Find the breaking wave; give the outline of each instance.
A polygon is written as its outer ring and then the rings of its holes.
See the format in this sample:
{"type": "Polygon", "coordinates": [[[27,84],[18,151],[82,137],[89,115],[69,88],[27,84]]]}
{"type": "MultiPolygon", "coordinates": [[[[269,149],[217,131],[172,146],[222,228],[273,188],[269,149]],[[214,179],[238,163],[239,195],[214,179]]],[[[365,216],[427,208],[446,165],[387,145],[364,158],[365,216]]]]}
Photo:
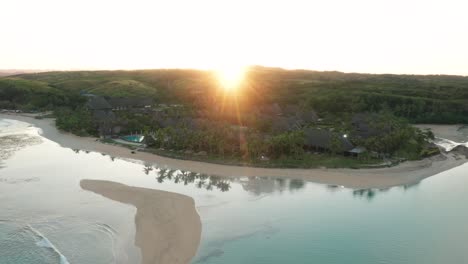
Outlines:
{"type": "Polygon", "coordinates": [[[28,227],[40,240],[37,242],[36,243],[37,246],[51,249],[53,251],[59,256],[60,260],[60,264],[70,264],[70,263],[64,255],[59,251],[55,245],[48,240],[49,239],[37,230],[32,227],[33,226],[28,225],[28,227]]]}
{"type": "Polygon", "coordinates": [[[441,147],[446,151],[450,151],[454,149],[456,147],[461,145],[462,146],[468,147],[468,142],[462,143],[453,141],[448,139],[442,138],[435,138],[437,139],[433,142],[436,144],[441,147]]]}

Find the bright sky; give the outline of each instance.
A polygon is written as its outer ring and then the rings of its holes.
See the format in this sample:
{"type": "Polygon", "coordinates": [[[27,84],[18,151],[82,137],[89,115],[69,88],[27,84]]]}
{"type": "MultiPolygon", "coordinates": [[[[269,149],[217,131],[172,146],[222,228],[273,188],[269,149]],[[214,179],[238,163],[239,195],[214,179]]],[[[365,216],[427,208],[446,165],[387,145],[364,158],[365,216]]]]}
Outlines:
{"type": "Polygon", "coordinates": [[[0,69],[130,69],[153,68],[193,68],[212,69],[246,65],[258,65],[321,70],[336,70],[348,72],[393,73],[432,73],[468,75],[468,0],[460,0],[254,0],[168,0],[164,1],[154,0],[0,0],[0,69]]]}

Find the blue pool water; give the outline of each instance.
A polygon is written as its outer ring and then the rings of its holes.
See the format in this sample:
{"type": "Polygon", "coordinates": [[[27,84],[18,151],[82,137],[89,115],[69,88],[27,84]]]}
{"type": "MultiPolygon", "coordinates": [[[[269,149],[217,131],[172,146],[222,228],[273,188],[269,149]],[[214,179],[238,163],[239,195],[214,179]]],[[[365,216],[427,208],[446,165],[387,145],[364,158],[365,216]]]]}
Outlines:
{"type": "Polygon", "coordinates": [[[144,137],[145,136],[139,135],[130,135],[126,136],[123,136],[122,139],[127,141],[137,143],[141,143],[143,141],[144,137]]]}

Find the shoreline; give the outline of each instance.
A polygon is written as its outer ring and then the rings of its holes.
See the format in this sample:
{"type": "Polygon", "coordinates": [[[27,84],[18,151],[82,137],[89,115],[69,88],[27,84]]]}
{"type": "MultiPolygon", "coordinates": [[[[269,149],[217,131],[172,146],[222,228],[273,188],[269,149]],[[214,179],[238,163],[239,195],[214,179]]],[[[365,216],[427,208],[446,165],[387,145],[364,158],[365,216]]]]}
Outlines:
{"type": "Polygon", "coordinates": [[[468,126],[459,124],[460,125],[451,125],[431,124],[418,124],[413,126],[423,130],[426,129],[431,129],[432,132],[438,137],[447,139],[458,142],[464,142],[468,141],[468,126]],[[464,132],[464,134],[462,130],[466,131],[464,132]]]}
{"type": "Polygon", "coordinates": [[[0,118],[13,119],[29,123],[41,129],[40,135],[57,143],[63,147],[97,152],[124,159],[139,160],[147,164],[157,165],[170,168],[190,171],[198,173],[216,175],[224,177],[238,177],[242,176],[253,177],[263,176],[270,177],[281,177],[296,178],[323,184],[336,185],[354,189],[383,188],[417,183],[426,178],[464,164],[467,160],[466,156],[455,153],[445,153],[417,161],[408,161],[393,167],[372,169],[298,169],[249,167],[226,165],[189,160],[174,159],[145,152],[136,151],[133,155],[129,149],[121,146],[105,144],[100,142],[95,138],[85,137],[79,137],[72,134],[59,131],[55,126],[53,119],[36,119],[29,116],[0,114],[0,118]]]}
{"type": "Polygon", "coordinates": [[[89,191],[115,201],[135,206],[137,210],[135,217],[136,234],[135,239],[135,245],[141,249],[142,257],[142,264],[188,264],[196,254],[200,243],[202,226],[201,221],[196,209],[194,200],[190,197],[176,193],[158,190],[127,186],[123,184],[114,182],[99,180],[81,180],[80,185],[83,190],[89,191]]]}

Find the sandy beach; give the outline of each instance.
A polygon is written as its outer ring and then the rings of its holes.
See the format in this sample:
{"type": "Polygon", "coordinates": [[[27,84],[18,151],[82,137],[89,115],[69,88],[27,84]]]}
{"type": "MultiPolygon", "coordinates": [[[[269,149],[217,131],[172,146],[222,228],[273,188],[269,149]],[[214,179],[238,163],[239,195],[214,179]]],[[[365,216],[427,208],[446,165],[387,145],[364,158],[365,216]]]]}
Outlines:
{"type": "MultiPolygon", "coordinates": [[[[132,153],[129,149],[119,146],[101,143],[90,137],[79,137],[68,133],[64,133],[56,129],[53,119],[40,119],[19,115],[4,115],[0,114],[0,118],[13,119],[30,123],[41,129],[41,135],[59,144],[64,147],[98,152],[125,159],[139,160],[149,164],[154,164],[158,166],[226,177],[238,177],[242,176],[253,177],[263,176],[274,177],[288,177],[302,179],[319,183],[343,186],[356,189],[379,188],[386,188],[394,186],[414,184],[426,178],[461,165],[467,161],[466,156],[456,153],[446,153],[418,161],[409,161],[390,168],[368,169],[289,169],[263,168],[236,166],[222,165],[195,161],[174,159],[143,152],[132,153]]],[[[443,136],[454,141],[461,137],[458,133],[457,126],[445,126],[443,136]]],[[[439,130],[433,131],[437,134],[439,130]]]]}
{"type": "MultiPolygon", "coordinates": [[[[283,169],[261,168],[221,165],[195,161],[173,159],[139,151],[133,154],[129,149],[115,145],[101,143],[94,138],[77,136],[57,130],[53,119],[36,119],[29,116],[0,114],[0,118],[13,119],[29,123],[40,129],[39,133],[44,137],[66,148],[77,149],[97,152],[124,159],[142,161],[146,164],[152,164],[162,167],[190,171],[227,177],[256,177],[260,176],[277,177],[290,177],[324,184],[337,185],[355,189],[382,188],[403,185],[411,185],[431,176],[461,165],[467,161],[466,152],[458,151],[446,153],[422,160],[406,162],[392,168],[370,169],[283,169]]],[[[135,218],[136,232],[135,243],[141,250],[143,264],[188,264],[197,252],[201,236],[201,222],[192,198],[179,194],[158,190],[133,187],[114,182],[94,180],[82,180],[80,184],[82,189],[92,192],[121,203],[131,204],[137,208],[135,218]]],[[[456,126],[437,127],[433,130],[436,135],[455,141],[463,138],[456,126]]]]}
{"type": "Polygon", "coordinates": [[[138,209],[135,217],[136,231],[135,244],[142,250],[142,264],[187,264],[194,257],[197,251],[201,236],[201,223],[200,218],[196,210],[193,199],[187,196],[169,192],[157,190],[133,187],[114,182],[94,180],[83,180],[79,183],[83,189],[99,194],[105,197],[119,202],[133,205],[138,209]]]}

